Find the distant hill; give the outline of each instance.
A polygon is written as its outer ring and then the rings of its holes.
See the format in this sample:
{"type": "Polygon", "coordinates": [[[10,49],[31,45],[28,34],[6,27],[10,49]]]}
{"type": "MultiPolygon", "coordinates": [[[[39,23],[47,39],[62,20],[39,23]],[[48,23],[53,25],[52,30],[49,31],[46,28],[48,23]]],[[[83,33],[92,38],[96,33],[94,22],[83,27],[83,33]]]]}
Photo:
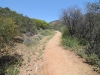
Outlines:
{"type": "Polygon", "coordinates": [[[62,25],[60,21],[61,20],[54,20],[56,21],[52,21],[48,24],[52,26],[55,25],[62,25]]]}

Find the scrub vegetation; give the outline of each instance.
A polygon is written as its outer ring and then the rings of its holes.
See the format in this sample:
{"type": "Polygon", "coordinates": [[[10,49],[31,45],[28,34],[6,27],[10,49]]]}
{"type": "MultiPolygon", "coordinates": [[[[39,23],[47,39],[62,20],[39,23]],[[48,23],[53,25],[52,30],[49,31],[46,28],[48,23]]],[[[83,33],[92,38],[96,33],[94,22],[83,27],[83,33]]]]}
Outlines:
{"type": "Polygon", "coordinates": [[[65,47],[68,46],[66,47],[71,47],[73,51],[74,49],[76,53],[77,52],[79,56],[84,58],[88,61],[85,61],[90,64],[95,66],[94,70],[97,71],[99,71],[100,73],[100,68],[99,70],[100,66],[100,20],[99,22],[100,18],[100,2],[95,2],[93,3],[87,2],[85,8],[86,6],[86,13],[84,14],[82,13],[81,8],[80,8],[76,6],[70,7],[66,9],[61,10],[61,20],[63,24],[66,27],[62,28],[62,43],[65,47]]]}
{"type": "MultiPolygon", "coordinates": [[[[16,53],[16,46],[21,46],[26,47],[22,49],[26,49],[33,48],[34,50],[30,53],[34,53],[31,55],[34,55],[35,49],[37,46],[44,37],[48,36],[48,39],[47,37],[46,42],[43,42],[42,47],[38,52],[39,52],[38,58],[42,56],[42,50],[46,49],[44,44],[53,36],[55,30],[58,31],[62,32],[61,42],[64,47],[73,51],[82,58],[85,58],[87,63],[91,65],[94,65],[94,71],[100,72],[100,20],[100,2],[92,2],[94,3],[87,2],[85,5],[85,13],[83,14],[81,10],[82,9],[77,6],[73,6],[65,9],[61,9],[60,20],[53,21],[49,23],[43,20],[32,18],[29,17],[11,10],[7,7],[4,8],[0,7],[0,75],[18,75],[19,73],[19,69],[24,61],[23,56],[24,55],[16,53]]],[[[31,56],[28,56],[28,62],[31,62],[31,56]]],[[[37,47],[36,51],[38,49],[37,47]]]]}

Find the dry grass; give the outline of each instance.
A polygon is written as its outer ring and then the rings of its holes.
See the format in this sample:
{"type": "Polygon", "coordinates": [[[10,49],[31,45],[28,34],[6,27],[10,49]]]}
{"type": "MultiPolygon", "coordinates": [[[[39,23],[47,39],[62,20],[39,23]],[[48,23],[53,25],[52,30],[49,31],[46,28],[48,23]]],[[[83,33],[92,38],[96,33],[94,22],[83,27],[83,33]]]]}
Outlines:
{"type": "Polygon", "coordinates": [[[45,48],[45,43],[52,37],[55,32],[49,32],[52,34],[48,35],[46,33],[46,35],[41,38],[43,39],[38,40],[38,43],[32,44],[28,46],[27,46],[24,44],[18,44],[16,47],[16,52],[24,56],[23,57],[24,60],[21,67],[20,66],[20,71],[19,75],[23,75],[27,74],[30,75],[28,74],[32,75],[30,74],[35,75],[36,73],[36,75],[40,73],[41,72],[39,72],[43,65],[42,62],[43,64],[42,53],[44,52],[42,52],[45,48]]]}

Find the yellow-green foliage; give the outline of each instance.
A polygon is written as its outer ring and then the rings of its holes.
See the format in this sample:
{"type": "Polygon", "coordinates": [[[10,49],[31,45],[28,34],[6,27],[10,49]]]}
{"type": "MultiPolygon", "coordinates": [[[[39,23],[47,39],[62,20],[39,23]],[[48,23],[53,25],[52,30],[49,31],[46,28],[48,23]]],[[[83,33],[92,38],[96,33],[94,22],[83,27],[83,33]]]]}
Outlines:
{"type": "Polygon", "coordinates": [[[36,19],[32,19],[37,28],[47,29],[46,28],[48,27],[48,23],[43,20],[36,19]]]}
{"type": "Polygon", "coordinates": [[[0,20],[0,49],[5,47],[5,45],[9,44],[9,43],[12,39],[14,37],[17,35],[17,32],[16,28],[17,30],[17,25],[15,25],[15,24],[12,20],[12,18],[5,18],[1,17],[0,20]]]}
{"type": "Polygon", "coordinates": [[[3,36],[6,36],[10,38],[14,37],[16,34],[16,29],[17,27],[14,23],[11,18],[1,18],[0,23],[0,34],[1,38],[3,34],[3,36]]]}

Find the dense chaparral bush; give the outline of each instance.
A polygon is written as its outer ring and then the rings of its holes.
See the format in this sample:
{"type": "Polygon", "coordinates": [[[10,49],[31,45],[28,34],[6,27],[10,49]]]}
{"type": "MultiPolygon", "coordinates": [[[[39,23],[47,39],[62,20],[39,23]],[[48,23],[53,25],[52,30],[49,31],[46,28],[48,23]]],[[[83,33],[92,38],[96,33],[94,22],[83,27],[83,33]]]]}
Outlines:
{"type": "Polygon", "coordinates": [[[98,65],[97,61],[98,63],[100,60],[100,20],[99,22],[100,18],[100,2],[96,2],[92,3],[88,2],[86,4],[86,13],[84,14],[82,13],[80,8],[76,6],[72,7],[70,7],[66,9],[61,10],[61,20],[63,24],[63,26],[64,24],[66,29],[67,30],[63,29],[62,34],[62,40],[63,44],[68,46],[72,46],[71,44],[75,43],[76,44],[80,45],[85,46],[85,51],[86,52],[82,51],[85,52],[80,54],[86,54],[87,56],[86,58],[88,62],[92,64],[96,64],[98,65]],[[72,38],[76,38],[79,40],[74,39],[72,38]],[[74,42],[79,41],[76,43],[74,42]],[[75,41],[72,40],[77,40],[75,41]]]}

